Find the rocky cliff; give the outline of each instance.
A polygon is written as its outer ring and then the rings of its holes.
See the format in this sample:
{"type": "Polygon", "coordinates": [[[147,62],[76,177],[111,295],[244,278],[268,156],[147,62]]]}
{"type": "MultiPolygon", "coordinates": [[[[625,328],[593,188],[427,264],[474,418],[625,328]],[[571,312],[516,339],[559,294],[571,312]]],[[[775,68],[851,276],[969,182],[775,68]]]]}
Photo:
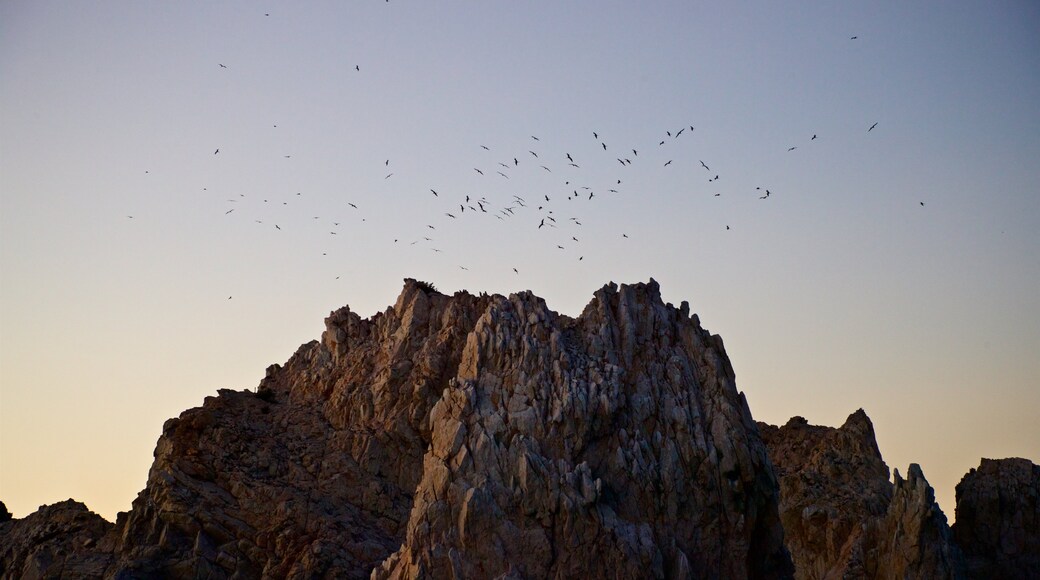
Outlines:
{"type": "Polygon", "coordinates": [[[780,481],[781,493],[780,511],[787,545],[792,555],[798,579],[877,578],[959,578],[964,575],[959,550],[953,545],[945,517],[935,502],[933,493],[918,465],[912,463],[906,480],[895,471],[894,484],[889,482],[889,471],[878,450],[872,423],[862,409],[852,414],[840,428],[809,425],[805,418],[795,417],[782,427],[758,423],[780,481]]]}
{"type": "MultiPolygon", "coordinates": [[[[164,425],[146,487],[114,526],[99,521],[87,534],[68,533],[28,540],[4,551],[3,577],[22,577],[31,559],[34,577],[58,577],[91,557],[89,574],[111,577],[290,577],[301,578],[538,577],[556,576],[782,578],[792,573],[777,509],[777,484],[767,455],[719,337],[705,331],[685,303],[679,308],[663,303],[656,283],[603,287],[577,319],[559,315],[529,292],[505,296],[442,295],[426,284],[409,280],[394,306],[366,321],[344,307],[329,316],[322,339],[302,346],[284,366],[272,366],[256,392],[223,391],[164,425]],[[65,557],[33,557],[34,546],[55,546],[65,557]]],[[[28,519],[54,521],[53,506],[23,520],[0,524],[0,542],[23,537],[28,519]]],[[[79,505],[65,520],[91,519],[79,505]]]]}
{"type": "Polygon", "coordinates": [[[975,578],[1005,579],[1040,578],[1040,467],[1025,459],[1012,458],[998,460],[982,459],[980,466],[970,471],[956,487],[956,522],[953,527],[954,538],[963,548],[970,573],[975,578]]]}

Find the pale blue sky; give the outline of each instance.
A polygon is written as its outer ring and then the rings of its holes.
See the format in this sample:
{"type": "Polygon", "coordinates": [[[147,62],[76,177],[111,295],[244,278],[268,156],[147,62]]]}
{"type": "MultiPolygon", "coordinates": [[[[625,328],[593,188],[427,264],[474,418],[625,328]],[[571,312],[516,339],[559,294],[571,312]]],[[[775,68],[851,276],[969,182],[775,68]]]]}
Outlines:
{"type": "Polygon", "coordinates": [[[254,388],[268,364],[285,361],[297,346],[320,335],[324,315],[345,303],[367,316],[392,304],[405,276],[426,279],[446,291],[534,291],[560,312],[576,316],[601,284],[658,279],[667,301],[689,300],[707,328],[722,335],[756,419],[781,424],[794,414],[834,426],[860,406],[874,419],[882,451],[891,468],[920,462],[949,518],[953,518],[953,485],[982,457],[1024,456],[1040,462],[1040,133],[1040,5],[1030,2],[719,3],[549,2],[392,2],[311,3],[6,2],[0,5],[0,497],[17,516],[71,495],[110,519],[142,489],[161,424],[220,388],[254,388]],[[465,196],[486,197],[489,214],[457,211],[465,196]],[[515,195],[528,201],[506,220],[493,218],[515,195]],[[536,228],[551,209],[560,227],[536,228]]]}

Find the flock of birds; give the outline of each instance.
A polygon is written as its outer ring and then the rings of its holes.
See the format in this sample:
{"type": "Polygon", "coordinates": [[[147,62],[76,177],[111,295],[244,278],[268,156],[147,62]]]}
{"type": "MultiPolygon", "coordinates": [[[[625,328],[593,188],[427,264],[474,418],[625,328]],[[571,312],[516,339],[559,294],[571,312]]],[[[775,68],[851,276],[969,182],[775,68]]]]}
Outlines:
{"type": "MultiPolygon", "coordinates": [[[[625,194],[626,169],[639,164],[658,164],[659,170],[669,171],[680,165],[689,165],[703,171],[707,184],[717,184],[723,174],[713,170],[705,160],[688,157],[685,152],[674,152],[670,146],[681,138],[689,139],[697,131],[694,125],[686,123],[675,129],[665,130],[655,142],[643,147],[610,143],[597,131],[590,131],[586,148],[579,152],[550,147],[538,136],[530,134],[529,146],[501,153],[484,144],[479,145],[479,155],[471,170],[483,180],[508,180],[514,191],[525,189],[524,195],[495,193],[501,189],[498,185],[479,188],[485,193],[461,193],[440,187],[428,187],[428,194],[442,205],[441,217],[427,224],[421,235],[393,238],[393,244],[427,247],[439,255],[445,251],[437,246],[437,236],[450,225],[469,219],[524,220],[533,231],[552,230],[564,232],[548,241],[561,251],[575,250],[571,258],[578,262],[585,261],[585,253],[581,249],[580,229],[582,225],[581,203],[595,203],[597,199],[625,194]],[[588,160],[602,167],[605,160],[614,165],[615,171],[607,180],[600,170],[590,176],[582,169],[588,160]],[[529,193],[521,180],[531,176],[531,170],[542,175],[538,193],[529,193]],[[546,176],[554,185],[544,185],[546,176]]],[[[263,211],[253,219],[255,223],[283,231],[275,211],[263,211]]],[[[228,199],[224,215],[232,216],[246,195],[240,193],[238,199],[228,199]]],[[[759,200],[768,201],[774,194],[770,188],[757,186],[754,191],[759,200]]],[[[347,221],[326,220],[330,225],[327,235],[336,236],[347,221]]],[[[395,175],[389,158],[383,161],[383,181],[390,181],[395,175]]],[[[345,201],[350,211],[362,213],[361,207],[352,201],[345,201]]],[[[867,134],[877,128],[879,122],[874,122],[865,129],[867,134]]],[[[273,205],[268,198],[256,203],[265,206],[273,205]]],[[[232,71],[225,63],[217,63],[221,70],[232,71]]],[[[621,239],[630,239],[626,232],[617,232],[621,239]]],[[[817,141],[818,135],[813,133],[807,142],[817,141]]],[[[520,273],[516,265],[508,265],[515,274],[520,273]]],[[[788,153],[797,150],[798,144],[787,148],[788,153]]],[[[716,189],[711,195],[718,198],[723,194],[716,189]]],[[[221,154],[221,147],[213,150],[213,156],[221,154]]],[[[354,65],[354,72],[360,72],[360,65],[354,65]]],[[[465,265],[459,264],[460,270],[469,270],[465,265]]],[[[727,223],[724,230],[732,230],[727,223]]]]}

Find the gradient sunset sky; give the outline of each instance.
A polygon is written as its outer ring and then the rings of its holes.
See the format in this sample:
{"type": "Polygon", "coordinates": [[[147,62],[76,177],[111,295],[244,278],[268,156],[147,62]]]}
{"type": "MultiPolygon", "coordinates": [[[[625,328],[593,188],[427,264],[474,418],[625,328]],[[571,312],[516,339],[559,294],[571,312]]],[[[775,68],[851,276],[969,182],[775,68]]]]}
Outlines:
{"type": "Polygon", "coordinates": [[[530,288],[558,312],[575,316],[605,283],[658,280],[667,301],[688,300],[706,328],[722,336],[755,419],[781,425],[794,415],[835,427],[861,406],[874,422],[882,455],[892,469],[919,462],[951,521],[954,484],[983,457],[1024,457],[1040,463],[1040,2],[547,2],[370,0],[346,2],[63,2],[14,0],[0,3],[0,498],[17,517],[71,496],[112,521],[143,487],[163,422],[223,388],[255,388],[269,364],[284,362],[300,344],[319,337],[327,312],[346,304],[365,317],[392,305],[406,276],[432,282],[441,290],[508,293],[530,288]]]}

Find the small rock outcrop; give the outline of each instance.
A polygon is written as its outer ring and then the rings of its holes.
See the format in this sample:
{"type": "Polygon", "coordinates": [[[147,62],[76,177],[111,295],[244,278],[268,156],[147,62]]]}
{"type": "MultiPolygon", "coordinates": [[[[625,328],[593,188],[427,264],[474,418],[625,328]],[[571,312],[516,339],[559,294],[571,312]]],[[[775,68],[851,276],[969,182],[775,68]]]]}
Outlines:
{"type": "MultiPolygon", "coordinates": [[[[0,579],[7,580],[43,578],[101,578],[115,559],[100,544],[105,536],[112,530],[113,525],[91,511],[84,504],[70,500],[42,507],[25,518],[0,521],[0,579]]],[[[6,507],[0,502],[0,512],[7,513],[6,507]]]]}
{"type": "Polygon", "coordinates": [[[966,474],[956,488],[956,521],[953,527],[954,538],[963,551],[971,578],[1007,579],[1040,578],[1040,466],[1021,458],[998,459],[982,459],[980,466],[966,474]]]}
{"type": "Polygon", "coordinates": [[[840,428],[809,425],[803,417],[795,417],[782,427],[758,423],[780,481],[781,517],[785,531],[785,539],[795,565],[795,578],[802,579],[874,578],[960,578],[964,569],[959,552],[952,544],[949,527],[919,466],[912,463],[906,480],[895,471],[895,484],[889,482],[889,471],[877,447],[873,425],[861,408],[853,413],[840,428]]]}
{"type": "MultiPolygon", "coordinates": [[[[165,423],[145,488],[114,525],[98,522],[90,562],[50,557],[33,559],[35,577],[63,576],[71,566],[91,565],[86,577],[324,578],[413,578],[446,577],[787,578],[792,574],[778,511],[778,487],[768,457],[719,337],[706,332],[684,302],[680,309],[663,303],[657,283],[603,287],[577,319],[557,314],[529,291],[507,296],[442,295],[429,285],[409,279],[394,307],[365,320],[345,307],[330,314],[321,340],[303,345],[283,366],[273,365],[255,392],[224,391],[165,423]]],[[[4,575],[19,577],[37,547],[88,541],[59,527],[53,540],[12,543],[12,526],[62,517],[53,505],[25,519],[0,524],[4,575]]]]}

